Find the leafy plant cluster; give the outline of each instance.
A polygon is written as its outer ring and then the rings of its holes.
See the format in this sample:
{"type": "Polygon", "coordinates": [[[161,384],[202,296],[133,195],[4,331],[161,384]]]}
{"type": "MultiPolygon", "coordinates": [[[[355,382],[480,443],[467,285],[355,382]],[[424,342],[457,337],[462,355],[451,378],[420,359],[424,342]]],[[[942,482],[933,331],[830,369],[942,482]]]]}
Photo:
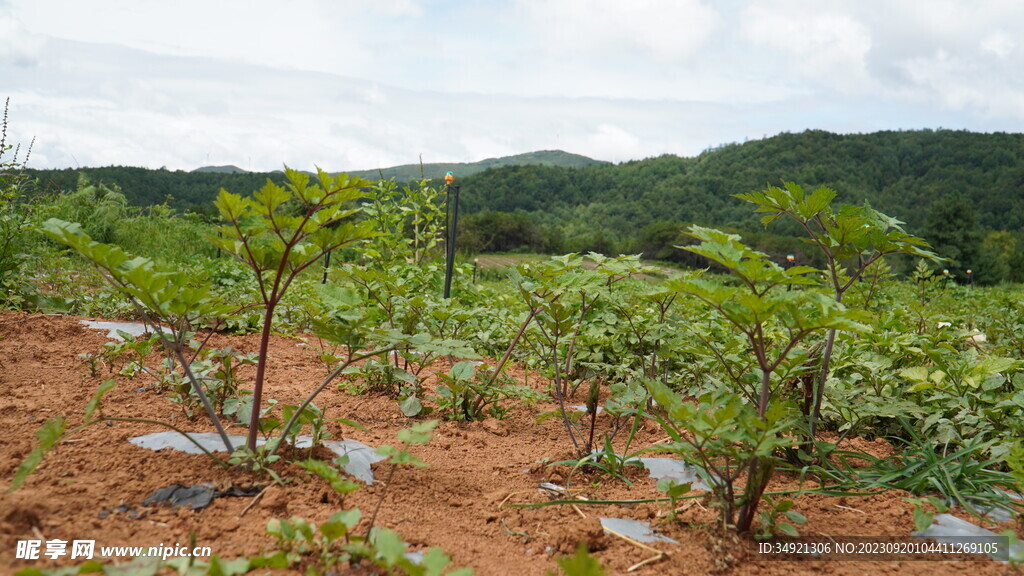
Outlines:
{"type": "Polygon", "coordinates": [[[30,200],[28,193],[28,177],[23,173],[31,155],[31,143],[22,157],[20,145],[8,144],[8,116],[10,101],[9,97],[5,102],[2,122],[0,126],[0,307],[17,307],[22,304],[25,298],[19,285],[20,269],[27,258],[28,246],[27,233],[33,229],[34,205],[30,200]]]}

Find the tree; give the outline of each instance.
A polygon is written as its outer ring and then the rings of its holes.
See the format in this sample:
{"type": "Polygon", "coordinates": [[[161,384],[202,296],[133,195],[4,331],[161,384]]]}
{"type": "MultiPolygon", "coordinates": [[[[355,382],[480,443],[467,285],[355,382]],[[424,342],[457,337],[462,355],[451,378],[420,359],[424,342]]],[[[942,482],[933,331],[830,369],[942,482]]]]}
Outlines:
{"type": "Polygon", "coordinates": [[[486,211],[468,215],[462,219],[459,244],[461,248],[475,253],[486,252],[504,252],[522,249],[538,252],[545,250],[547,242],[542,232],[527,215],[520,213],[510,213],[495,211],[486,211]]]}
{"type": "Polygon", "coordinates": [[[1011,261],[1016,251],[1016,238],[1008,231],[992,231],[985,235],[981,243],[976,267],[972,271],[975,282],[984,285],[992,285],[1009,280],[1011,275],[1011,261]]]}
{"type": "Polygon", "coordinates": [[[924,236],[938,255],[951,260],[946,266],[961,282],[967,279],[966,270],[977,268],[981,247],[982,237],[975,210],[971,202],[958,191],[941,198],[933,203],[927,217],[924,236]]]}

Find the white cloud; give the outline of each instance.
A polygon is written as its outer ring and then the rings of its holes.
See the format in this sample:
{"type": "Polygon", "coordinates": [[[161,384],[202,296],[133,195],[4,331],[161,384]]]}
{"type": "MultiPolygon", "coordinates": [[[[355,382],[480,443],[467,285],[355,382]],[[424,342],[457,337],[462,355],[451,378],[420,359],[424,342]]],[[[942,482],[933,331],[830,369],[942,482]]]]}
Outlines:
{"type": "Polygon", "coordinates": [[[585,140],[579,144],[579,148],[588,150],[588,153],[600,158],[615,157],[635,157],[642,153],[641,141],[637,136],[618,126],[604,123],[599,125],[591,132],[585,135],[585,140]]]}
{"type": "Polygon", "coordinates": [[[698,0],[633,0],[626,2],[615,0],[519,0],[518,7],[526,16],[527,24],[537,32],[555,54],[563,57],[567,53],[599,58],[618,57],[625,53],[636,53],[641,57],[676,62],[690,59],[709,41],[720,21],[718,13],[698,0]]]}
{"type": "Polygon", "coordinates": [[[825,3],[809,0],[739,0],[714,4],[697,0],[508,0],[504,3],[403,0],[375,2],[312,0],[199,1],[113,0],[0,0],[0,97],[12,96],[11,127],[15,142],[39,136],[32,164],[61,166],[127,164],[190,169],[203,164],[236,164],[244,168],[275,169],[283,163],[307,168],[316,163],[330,169],[361,169],[424,161],[467,161],[534,150],[560,148],[613,162],[668,153],[693,154],[722,143],[811,128],[864,132],[888,128],[957,127],[985,130],[1024,131],[1024,57],[1015,23],[1024,21],[1024,3],[1004,0],[825,3]]]}
{"type": "Polygon", "coordinates": [[[743,11],[741,25],[745,37],[756,46],[762,46],[778,51],[788,60],[787,69],[811,83],[855,91],[870,90],[865,58],[872,46],[872,37],[867,27],[852,15],[839,12],[812,10],[803,2],[757,2],[743,11]]]}
{"type": "MultiPolygon", "coordinates": [[[[108,43],[163,54],[209,57],[247,63],[351,75],[365,74],[372,70],[376,50],[387,47],[388,40],[381,26],[366,26],[366,22],[388,23],[394,26],[423,17],[423,10],[415,0],[376,0],[372,2],[313,0],[282,2],[275,0],[181,0],[174,2],[155,0],[106,0],[102,3],[73,0],[13,1],[12,13],[32,31],[52,37],[91,43],[108,43]]],[[[393,28],[400,35],[402,28],[393,28]]]]}
{"type": "Polygon", "coordinates": [[[41,57],[46,43],[41,36],[30,33],[21,22],[16,19],[5,9],[0,11],[0,60],[19,67],[28,67],[36,65],[41,57]]]}
{"type": "Polygon", "coordinates": [[[1017,48],[1017,43],[1007,34],[1001,30],[993,33],[982,40],[980,45],[983,50],[991,53],[1002,59],[1007,58],[1017,48]]]}

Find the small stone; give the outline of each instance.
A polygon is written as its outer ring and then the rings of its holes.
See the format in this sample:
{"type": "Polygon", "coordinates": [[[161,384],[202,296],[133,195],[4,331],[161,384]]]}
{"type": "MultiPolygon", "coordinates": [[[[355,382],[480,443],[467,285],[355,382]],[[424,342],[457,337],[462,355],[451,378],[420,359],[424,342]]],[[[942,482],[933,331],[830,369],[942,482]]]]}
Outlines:
{"type": "Polygon", "coordinates": [[[493,418],[489,418],[483,421],[482,426],[485,430],[497,436],[503,437],[508,435],[508,431],[503,422],[493,418]]]}
{"type": "Polygon", "coordinates": [[[287,494],[283,489],[278,486],[270,486],[265,491],[259,505],[261,507],[275,513],[287,513],[289,499],[287,494]]]}

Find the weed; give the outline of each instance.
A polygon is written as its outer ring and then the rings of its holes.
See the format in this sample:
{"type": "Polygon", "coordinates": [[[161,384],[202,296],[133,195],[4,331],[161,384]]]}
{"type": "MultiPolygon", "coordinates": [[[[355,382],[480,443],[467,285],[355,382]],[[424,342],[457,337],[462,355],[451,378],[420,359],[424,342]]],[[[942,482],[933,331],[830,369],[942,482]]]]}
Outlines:
{"type": "Polygon", "coordinates": [[[34,227],[33,220],[35,205],[27,199],[26,190],[28,183],[24,170],[30,159],[33,141],[28,147],[23,158],[19,158],[21,146],[14,146],[7,143],[10,98],[6,98],[2,122],[0,126],[0,308],[16,307],[26,299],[19,289],[21,268],[27,257],[27,236],[34,227]],[[9,158],[4,157],[13,150],[13,154],[9,158]]]}
{"type": "Polygon", "coordinates": [[[794,502],[788,499],[776,501],[770,497],[764,496],[765,508],[759,514],[759,528],[754,537],[765,539],[774,537],[778,532],[794,538],[799,537],[799,533],[794,525],[802,525],[806,523],[806,517],[792,509],[794,502]]]}

